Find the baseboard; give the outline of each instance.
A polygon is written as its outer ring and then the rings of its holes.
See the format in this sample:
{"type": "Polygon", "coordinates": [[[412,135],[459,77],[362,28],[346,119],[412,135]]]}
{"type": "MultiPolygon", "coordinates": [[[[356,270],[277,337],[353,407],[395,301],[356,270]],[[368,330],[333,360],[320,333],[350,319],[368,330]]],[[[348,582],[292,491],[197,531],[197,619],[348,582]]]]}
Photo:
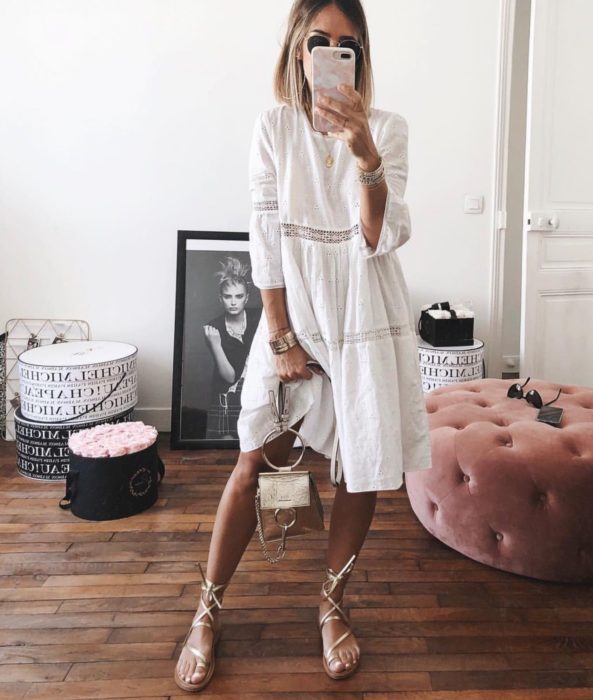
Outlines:
{"type": "Polygon", "coordinates": [[[136,421],[141,421],[148,425],[152,425],[160,432],[171,432],[171,409],[167,408],[146,408],[138,407],[133,410],[132,419],[136,421]]]}

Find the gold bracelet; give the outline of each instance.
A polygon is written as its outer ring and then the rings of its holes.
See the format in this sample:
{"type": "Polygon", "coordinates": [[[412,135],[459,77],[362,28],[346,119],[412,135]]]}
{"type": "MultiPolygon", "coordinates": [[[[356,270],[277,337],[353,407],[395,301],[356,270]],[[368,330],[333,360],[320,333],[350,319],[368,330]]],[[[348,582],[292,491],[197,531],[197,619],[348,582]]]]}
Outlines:
{"type": "Polygon", "coordinates": [[[287,351],[298,344],[298,340],[292,331],[290,331],[279,338],[269,341],[269,344],[272,350],[273,354],[281,354],[287,351]]]}

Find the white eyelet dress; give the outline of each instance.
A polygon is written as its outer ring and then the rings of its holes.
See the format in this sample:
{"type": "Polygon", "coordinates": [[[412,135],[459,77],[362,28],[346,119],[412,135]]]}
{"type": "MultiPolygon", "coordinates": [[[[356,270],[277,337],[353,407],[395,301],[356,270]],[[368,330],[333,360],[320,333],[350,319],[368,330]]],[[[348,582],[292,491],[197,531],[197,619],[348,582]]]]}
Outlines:
{"type": "MultiPolygon", "coordinates": [[[[309,446],[329,458],[338,443],[338,461],[348,492],[400,489],[404,472],[431,468],[431,445],[419,364],[413,312],[396,249],[410,238],[409,210],[403,198],[407,180],[407,123],[401,115],[371,108],[369,122],[375,144],[384,162],[388,193],[380,239],[374,251],[367,243],[361,231],[357,162],[343,141],[314,132],[304,111],[283,104],[262,112],[256,120],[251,147],[249,173],[253,207],[249,230],[253,283],[260,289],[285,287],[289,324],[305,351],[321,364],[327,375],[290,382],[290,426],[305,416],[300,432],[309,446]],[[328,153],[334,157],[333,168],[325,167],[328,153]]],[[[273,426],[268,390],[277,391],[279,382],[268,338],[267,319],[263,311],[248,357],[237,428],[242,452],[258,449],[273,426]]]]}

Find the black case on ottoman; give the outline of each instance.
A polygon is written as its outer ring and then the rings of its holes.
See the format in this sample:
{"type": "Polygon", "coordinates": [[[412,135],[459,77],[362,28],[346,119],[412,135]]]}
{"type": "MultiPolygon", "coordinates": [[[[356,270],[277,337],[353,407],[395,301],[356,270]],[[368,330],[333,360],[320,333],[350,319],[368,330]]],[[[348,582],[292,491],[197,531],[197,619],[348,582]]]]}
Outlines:
{"type": "Polygon", "coordinates": [[[434,303],[429,309],[441,309],[451,311],[451,318],[437,319],[430,315],[427,310],[422,310],[419,322],[419,334],[426,341],[435,347],[472,345],[474,342],[473,331],[474,333],[474,318],[457,318],[455,310],[450,308],[449,302],[434,303]]]}
{"type": "Polygon", "coordinates": [[[165,474],[165,467],[157,452],[157,441],[145,449],[135,453],[115,457],[97,458],[83,457],[70,452],[70,468],[66,478],[66,494],[59,504],[62,509],[70,509],[75,516],[83,519],[96,521],[123,518],[133,515],[145,510],[154,504],[158,497],[158,484],[165,474]]]}

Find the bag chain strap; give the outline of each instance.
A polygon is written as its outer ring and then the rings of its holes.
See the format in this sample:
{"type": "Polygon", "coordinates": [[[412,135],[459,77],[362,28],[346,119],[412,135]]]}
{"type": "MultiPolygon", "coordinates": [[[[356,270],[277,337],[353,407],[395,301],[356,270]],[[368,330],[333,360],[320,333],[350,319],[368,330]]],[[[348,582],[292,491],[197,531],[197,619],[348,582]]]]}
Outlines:
{"type": "MultiPolygon", "coordinates": [[[[288,430],[289,414],[289,405],[290,387],[285,385],[281,382],[279,386],[277,401],[273,391],[269,390],[270,404],[271,409],[274,419],[275,431],[281,434],[288,430]]],[[[275,556],[270,554],[265,539],[261,517],[260,496],[259,488],[258,487],[255,498],[255,505],[257,520],[257,528],[263,554],[266,560],[270,563],[277,563],[285,556],[286,537],[288,528],[296,521],[294,520],[288,524],[276,521],[282,531],[281,539],[275,556]]]]}
{"type": "Polygon", "coordinates": [[[258,488],[255,499],[257,522],[258,526],[257,528],[264,558],[270,563],[278,563],[284,556],[286,551],[285,547],[287,530],[289,526],[283,524],[279,524],[282,530],[282,537],[275,556],[274,556],[269,553],[263,532],[263,527],[261,519],[261,513],[259,499],[259,490],[258,488]]]}

